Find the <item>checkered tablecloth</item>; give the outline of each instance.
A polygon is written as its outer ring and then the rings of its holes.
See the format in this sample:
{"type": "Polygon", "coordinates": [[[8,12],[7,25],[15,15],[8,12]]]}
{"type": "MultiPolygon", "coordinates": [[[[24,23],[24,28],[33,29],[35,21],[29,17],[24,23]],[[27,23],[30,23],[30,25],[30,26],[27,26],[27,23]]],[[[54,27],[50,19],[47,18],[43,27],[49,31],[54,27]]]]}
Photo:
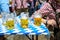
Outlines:
{"type": "MultiPolygon", "coordinates": [[[[40,26],[36,26],[31,22],[30,24],[29,22],[28,28],[24,29],[21,27],[19,23],[17,23],[15,24],[15,28],[12,30],[7,30],[7,28],[5,26],[1,25],[0,26],[0,35],[8,34],[6,35],[14,34],[25,35],[25,34],[32,35],[39,35],[40,34],[49,35],[49,32],[45,25],[44,25],[42,22],[40,26]]],[[[0,19],[0,21],[1,21],[1,20],[0,19]]]]}

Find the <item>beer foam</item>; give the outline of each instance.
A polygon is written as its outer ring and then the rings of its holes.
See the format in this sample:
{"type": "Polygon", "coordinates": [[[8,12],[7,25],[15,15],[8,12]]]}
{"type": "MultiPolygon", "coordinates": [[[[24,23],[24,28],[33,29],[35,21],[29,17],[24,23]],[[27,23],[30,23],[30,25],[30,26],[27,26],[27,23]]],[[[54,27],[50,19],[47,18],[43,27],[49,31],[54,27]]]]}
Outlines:
{"type": "Polygon", "coordinates": [[[35,18],[40,18],[40,16],[39,15],[35,15],[35,18]]]}
{"type": "Polygon", "coordinates": [[[26,19],[28,18],[23,16],[22,19],[26,19]]]}
{"type": "Polygon", "coordinates": [[[13,20],[12,18],[9,18],[8,21],[13,20]]]}

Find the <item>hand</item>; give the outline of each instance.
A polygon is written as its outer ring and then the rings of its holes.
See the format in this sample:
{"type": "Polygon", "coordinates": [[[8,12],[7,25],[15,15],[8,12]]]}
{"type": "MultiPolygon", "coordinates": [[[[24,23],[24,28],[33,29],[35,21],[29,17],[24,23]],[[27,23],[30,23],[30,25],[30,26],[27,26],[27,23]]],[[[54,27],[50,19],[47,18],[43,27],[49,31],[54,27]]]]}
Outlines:
{"type": "Polygon", "coordinates": [[[56,21],[53,19],[49,19],[51,20],[48,20],[47,24],[53,26],[57,25],[56,24],[56,21]]]}
{"type": "Polygon", "coordinates": [[[60,11],[60,9],[57,9],[56,12],[59,13],[60,11]]]}
{"type": "MultiPolygon", "coordinates": [[[[51,20],[47,20],[47,25],[50,26],[48,25],[55,26],[56,25],[56,21],[53,19],[49,19],[51,20]]],[[[42,19],[42,21],[45,25],[46,24],[46,20],[44,19],[42,19]]]]}
{"type": "Polygon", "coordinates": [[[44,19],[42,19],[42,23],[46,24],[46,20],[44,19]]]}

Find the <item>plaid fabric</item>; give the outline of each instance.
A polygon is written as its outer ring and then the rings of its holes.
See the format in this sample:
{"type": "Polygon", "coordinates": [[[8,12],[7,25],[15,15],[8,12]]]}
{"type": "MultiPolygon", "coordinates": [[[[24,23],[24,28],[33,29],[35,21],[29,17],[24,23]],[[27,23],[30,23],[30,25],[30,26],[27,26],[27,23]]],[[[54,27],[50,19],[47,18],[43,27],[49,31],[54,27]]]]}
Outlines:
{"type": "Polygon", "coordinates": [[[39,35],[43,34],[44,35],[48,35],[49,37],[50,34],[48,30],[44,24],[42,22],[40,26],[38,26],[38,27],[33,24],[33,21],[29,22],[28,28],[24,29],[22,28],[19,22],[20,22],[19,19],[20,17],[19,16],[16,18],[18,23],[16,25],[15,23],[15,28],[12,30],[7,30],[7,28],[5,26],[1,25],[0,26],[0,35],[4,35],[5,34],[9,35],[14,34],[25,35],[25,34],[32,35],[39,35]]]}
{"type": "Polygon", "coordinates": [[[51,6],[49,3],[44,3],[44,5],[38,11],[39,13],[42,13],[42,17],[44,17],[45,15],[48,15],[47,19],[55,19],[55,15],[54,14],[55,13],[51,6]],[[50,14],[49,13],[50,13],[50,14]],[[49,15],[48,14],[49,14],[49,15]]]}

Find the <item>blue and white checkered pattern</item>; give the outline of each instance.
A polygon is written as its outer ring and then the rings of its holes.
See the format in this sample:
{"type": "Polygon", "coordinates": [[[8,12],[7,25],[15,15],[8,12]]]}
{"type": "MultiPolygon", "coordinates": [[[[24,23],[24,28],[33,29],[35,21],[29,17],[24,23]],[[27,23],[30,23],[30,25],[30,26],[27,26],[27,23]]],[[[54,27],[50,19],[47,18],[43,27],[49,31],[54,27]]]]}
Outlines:
{"type": "Polygon", "coordinates": [[[44,25],[42,22],[40,26],[36,26],[31,22],[30,24],[29,22],[28,28],[24,29],[21,27],[19,23],[15,24],[15,28],[12,30],[7,30],[7,28],[5,26],[1,25],[0,26],[0,35],[5,34],[9,35],[14,34],[25,35],[25,34],[32,35],[41,35],[39,34],[49,35],[49,32],[45,25],[44,25]]]}

